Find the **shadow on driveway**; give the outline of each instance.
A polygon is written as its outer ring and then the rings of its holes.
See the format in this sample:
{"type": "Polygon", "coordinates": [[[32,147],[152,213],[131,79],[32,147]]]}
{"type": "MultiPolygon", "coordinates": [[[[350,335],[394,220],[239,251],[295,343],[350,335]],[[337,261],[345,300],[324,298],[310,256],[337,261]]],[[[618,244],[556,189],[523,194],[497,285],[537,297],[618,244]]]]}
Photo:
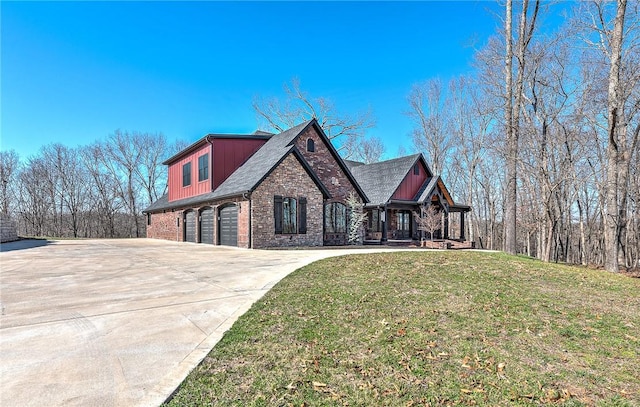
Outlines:
{"type": "Polygon", "coordinates": [[[28,249],[45,246],[53,243],[52,241],[45,239],[23,239],[15,241],[0,244],[0,252],[5,252],[28,249]]]}

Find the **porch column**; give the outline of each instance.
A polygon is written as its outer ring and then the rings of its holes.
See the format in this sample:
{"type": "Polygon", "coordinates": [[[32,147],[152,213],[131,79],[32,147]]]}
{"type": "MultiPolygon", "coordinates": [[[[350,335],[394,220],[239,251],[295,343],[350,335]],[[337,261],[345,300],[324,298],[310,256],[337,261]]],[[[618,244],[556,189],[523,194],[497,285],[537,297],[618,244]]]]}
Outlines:
{"type": "Polygon", "coordinates": [[[387,240],[387,209],[386,205],[385,205],[382,212],[381,213],[383,219],[382,220],[382,231],[381,242],[386,242],[387,240]]]}
{"type": "MultiPolygon", "coordinates": [[[[420,240],[422,241],[426,240],[425,236],[425,232],[424,228],[420,228],[420,240]]],[[[424,203],[420,208],[420,217],[421,219],[424,218],[425,208],[424,203]]],[[[433,239],[433,236],[431,236],[431,239],[433,239]]]]}
{"type": "Polygon", "coordinates": [[[465,240],[465,213],[466,212],[462,211],[460,213],[460,240],[464,241],[465,240]]]}
{"type": "Polygon", "coordinates": [[[444,215],[444,228],[443,239],[449,239],[449,220],[448,218],[449,214],[447,210],[445,208],[444,215]]]}

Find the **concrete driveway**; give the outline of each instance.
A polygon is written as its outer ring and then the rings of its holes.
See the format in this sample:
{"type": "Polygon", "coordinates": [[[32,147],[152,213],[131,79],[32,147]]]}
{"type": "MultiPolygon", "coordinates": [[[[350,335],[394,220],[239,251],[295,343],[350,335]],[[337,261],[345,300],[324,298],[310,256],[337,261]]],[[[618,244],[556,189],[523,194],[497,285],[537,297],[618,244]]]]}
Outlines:
{"type": "Polygon", "coordinates": [[[383,251],[379,249],[325,250],[290,250],[276,251],[248,250],[145,239],[118,240],[26,241],[2,244],[0,258],[0,406],[157,406],[167,398],[186,376],[206,355],[238,317],[277,282],[295,269],[319,259],[343,254],[383,251]]]}

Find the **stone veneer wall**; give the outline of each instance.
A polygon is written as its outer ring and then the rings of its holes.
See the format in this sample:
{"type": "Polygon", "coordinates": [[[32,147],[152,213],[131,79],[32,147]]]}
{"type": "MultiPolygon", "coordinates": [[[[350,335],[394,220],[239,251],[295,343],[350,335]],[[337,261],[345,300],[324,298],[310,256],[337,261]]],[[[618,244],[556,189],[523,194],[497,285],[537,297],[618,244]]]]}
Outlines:
{"type": "Polygon", "coordinates": [[[3,242],[8,242],[18,240],[19,238],[17,234],[16,223],[6,214],[0,214],[0,242],[5,243],[3,242]]]}
{"type": "Polygon", "coordinates": [[[252,240],[254,248],[296,246],[323,246],[323,196],[321,192],[294,155],[290,154],[259,186],[252,194],[251,210],[252,240]],[[274,195],[279,195],[285,197],[307,197],[307,234],[275,234],[274,213],[274,195]]]}

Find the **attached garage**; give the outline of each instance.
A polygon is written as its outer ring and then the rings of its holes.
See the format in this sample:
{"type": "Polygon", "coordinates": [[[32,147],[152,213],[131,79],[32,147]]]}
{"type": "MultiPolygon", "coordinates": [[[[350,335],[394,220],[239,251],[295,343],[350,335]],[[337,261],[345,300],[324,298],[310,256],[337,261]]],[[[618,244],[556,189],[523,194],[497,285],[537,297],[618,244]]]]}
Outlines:
{"type": "Polygon", "coordinates": [[[227,206],[220,209],[219,214],[219,235],[220,233],[219,241],[220,245],[233,246],[238,246],[237,237],[237,229],[238,217],[237,208],[235,204],[227,206]]]}
{"type": "Polygon", "coordinates": [[[196,242],[196,211],[187,211],[184,216],[184,241],[189,242],[196,242]]]}
{"type": "Polygon", "coordinates": [[[200,243],[210,244],[214,244],[214,208],[208,207],[201,210],[200,215],[200,229],[199,227],[200,235],[200,243]]]}

